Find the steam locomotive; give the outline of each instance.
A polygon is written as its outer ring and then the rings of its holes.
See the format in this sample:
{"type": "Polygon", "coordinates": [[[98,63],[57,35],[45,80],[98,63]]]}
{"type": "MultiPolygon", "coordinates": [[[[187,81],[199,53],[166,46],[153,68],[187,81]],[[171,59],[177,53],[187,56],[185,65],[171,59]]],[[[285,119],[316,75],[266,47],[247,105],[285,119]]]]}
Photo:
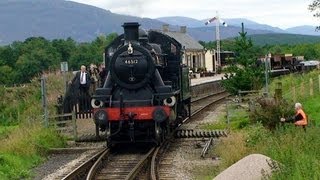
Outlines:
{"type": "Polygon", "coordinates": [[[174,39],[158,31],[151,30],[147,32],[139,28],[139,24],[135,22],[123,23],[124,33],[116,38],[110,45],[105,48],[105,61],[107,72],[107,76],[103,87],[97,89],[92,97],[91,104],[93,108],[93,115],[96,126],[101,131],[105,131],[107,144],[109,146],[120,143],[152,142],[158,144],[162,142],[166,137],[185,117],[190,116],[190,105],[191,99],[190,90],[189,67],[182,65],[182,45],[174,39]]]}

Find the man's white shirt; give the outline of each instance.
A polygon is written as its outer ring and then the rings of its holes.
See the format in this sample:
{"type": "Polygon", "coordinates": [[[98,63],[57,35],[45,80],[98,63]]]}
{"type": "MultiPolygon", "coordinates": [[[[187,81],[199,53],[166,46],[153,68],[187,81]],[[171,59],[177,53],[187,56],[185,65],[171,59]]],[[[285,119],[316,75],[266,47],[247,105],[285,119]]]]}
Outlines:
{"type": "Polygon", "coordinates": [[[86,84],[86,77],[87,73],[83,72],[81,72],[80,77],[80,84],[86,84]]]}

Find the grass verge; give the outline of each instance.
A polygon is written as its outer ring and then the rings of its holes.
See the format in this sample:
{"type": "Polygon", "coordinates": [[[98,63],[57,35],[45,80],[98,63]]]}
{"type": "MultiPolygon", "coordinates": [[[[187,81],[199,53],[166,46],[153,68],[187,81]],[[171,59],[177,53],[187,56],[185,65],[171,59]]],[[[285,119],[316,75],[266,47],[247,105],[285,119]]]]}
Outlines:
{"type": "MultiPolygon", "coordinates": [[[[304,110],[308,116],[310,124],[306,132],[301,127],[296,127],[292,124],[287,124],[279,126],[275,129],[269,130],[263,127],[261,123],[249,124],[241,128],[237,125],[233,126],[234,131],[218,145],[215,151],[220,158],[221,156],[222,161],[218,168],[218,171],[214,170],[214,174],[211,178],[215,176],[220,172],[245,156],[254,153],[258,153],[266,155],[280,163],[280,170],[276,171],[271,178],[283,180],[292,179],[320,179],[320,139],[319,135],[320,129],[320,116],[319,112],[320,106],[320,94],[318,91],[314,91],[315,93],[313,97],[308,96],[297,100],[302,103],[304,110]]],[[[283,87],[285,93],[292,84],[302,84],[304,79],[308,82],[311,77],[318,77],[319,72],[315,71],[305,75],[306,76],[298,75],[298,78],[292,78],[292,74],[281,81],[284,82],[283,87]]],[[[235,122],[246,121],[246,111],[243,111],[244,114],[240,120],[235,119],[235,122]]],[[[222,125],[208,125],[204,128],[213,129],[222,125]]],[[[222,117],[220,122],[224,123],[225,119],[222,117]]],[[[241,114],[234,113],[240,118],[241,114]]],[[[294,107],[294,102],[292,105],[292,110],[294,107]]],[[[276,87],[273,83],[271,86],[276,87]]],[[[290,96],[288,96],[290,101],[290,96]]]]}
{"type": "MultiPolygon", "coordinates": [[[[38,165],[46,159],[48,149],[54,147],[64,147],[66,144],[66,138],[61,136],[53,128],[44,128],[42,116],[43,112],[41,105],[41,95],[39,78],[36,78],[29,84],[17,87],[0,87],[0,141],[0,179],[31,179],[33,175],[31,169],[38,165]]],[[[60,91],[63,85],[59,86],[62,78],[59,74],[50,74],[47,83],[48,93],[49,111],[51,116],[54,111],[55,98],[60,91]]]]}
{"type": "Polygon", "coordinates": [[[32,175],[30,170],[37,165],[45,160],[47,149],[54,147],[65,147],[65,139],[54,131],[53,129],[48,128],[43,128],[37,124],[32,126],[28,126],[18,127],[13,130],[8,134],[6,139],[3,139],[0,145],[0,175],[1,179],[12,179],[31,178],[32,175]]]}

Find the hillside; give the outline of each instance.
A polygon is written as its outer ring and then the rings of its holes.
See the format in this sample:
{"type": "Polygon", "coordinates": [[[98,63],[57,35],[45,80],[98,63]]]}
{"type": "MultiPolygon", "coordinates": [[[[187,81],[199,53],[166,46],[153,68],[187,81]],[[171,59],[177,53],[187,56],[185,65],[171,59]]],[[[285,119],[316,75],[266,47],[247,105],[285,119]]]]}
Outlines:
{"type": "Polygon", "coordinates": [[[102,33],[109,33],[114,32],[121,33],[122,29],[121,25],[127,21],[137,21],[145,28],[160,28],[163,22],[147,18],[141,18],[130,16],[116,14],[100,8],[73,2],[61,0],[2,0],[0,3],[0,44],[7,44],[17,40],[23,40],[28,37],[33,36],[42,36],[48,39],[71,37],[77,41],[81,42],[86,41],[90,41],[102,33]]]}
{"type": "MultiPolygon", "coordinates": [[[[189,27],[188,32],[191,36],[197,40],[206,41],[211,41],[216,39],[215,36],[215,27],[199,27],[197,28],[190,28],[189,27]]],[[[220,28],[220,38],[223,39],[234,37],[238,36],[240,31],[241,31],[241,27],[231,26],[226,27],[222,26],[220,28]]],[[[249,34],[247,35],[262,34],[270,34],[274,33],[272,31],[260,30],[256,30],[245,28],[245,31],[249,34]]]]}
{"type": "MultiPolygon", "coordinates": [[[[110,11],[95,7],[70,1],[60,0],[2,0],[0,3],[0,45],[10,44],[14,41],[23,41],[27,38],[33,36],[42,36],[49,40],[70,37],[79,42],[86,42],[94,40],[99,34],[108,34],[114,32],[121,34],[123,31],[121,25],[125,22],[135,21],[140,23],[144,29],[160,29],[164,23],[170,23],[170,30],[178,30],[179,26],[184,25],[188,26],[187,32],[196,40],[209,41],[215,40],[215,35],[214,22],[208,26],[204,26],[204,20],[200,20],[184,17],[166,17],[155,19],[145,18],[116,14],[110,11]]],[[[236,37],[240,31],[240,27],[241,21],[245,23],[246,30],[249,35],[260,34],[269,34],[283,32],[281,29],[267,25],[261,24],[245,19],[237,18],[239,19],[224,19],[230,25],[227,27],[221,27],[221,39],[236,37]]],[[[294,29],[289,32],[298,32],[294,29]]]]}
{"type": "MultiPolygon", "coordinates": [[[[48,39],[54,39],[71,37],[78,42],[84,42],[91,41],[101,34],[108,34],[112,32],[122,33],[122,29],[121,25],[125,22],[134,21],[139,22],[144,29],[160,29],[164,23],[156,19],[142,18],[131,16],[116,14],[106,10],[92,6],[64,0],[57,0],[53,1],[49,0],[2,0],[0,3],[0,45],[8,44],[18,40],[22,41],[31,36],[42,36],[48,39]]],[[[197,40],[209,41],[214,39],[214,33],[215,31],[212,26],[204,26],[204,22],[190,18],[186,18],[185,22],[194,21],[195,25],[171,23],[171,29],[178,29],[178,25],[188,25],[188,33],[197,40]],[[200,25],[204,27],[197,27],[195,27],[200,25]]],[[[227,27],[222,27],[221,34],[222,39],[225,38],[237,36],[241,28],[231,25],[227,27]]],[[[259,34],[272,33],[272,31],[258,30],[254,30],[248,29],[248,34],[259,34]]],[[[177,20],[179,22],[183,22],[184,17],[177,20]]]]}
{"type": "Polygon", "coordinates": [[[295,34],[302,34],[311,35],[320,36],[320,32],[318,31],[316,31],[316,27],[314,26],[296,26],[298,27],[294,27],[286,29],[287,32],[295,34]]]}
{"type": "MultiPolygon", "coordinates": [[[[286,33],[286,31],[281,29],[277,27],[273,27],[269,25],[257,23],[258,22],[253,21],[243,18],[231,18],[227,19],[222,19],[230,26],[241,27],[241,23],[244,23],[245,27],[249,29],[255,30],[259,30],[272,32],[281,33],[286,33]]],[[[157,18],[157,20],[170,24],[175,25],[184,25],[190,27],[201,27],[205,26],[204,23],[209,19],[199,20],[187,17],[177,16],[167,16],[169,17],[165,17],[157,18]]],[[[213,24],[209,24],[209,26],[215,26],[215,23],[211,23],[213,24]]]]}
{"type": "Polygon", "coordinates": [[[253,41],[255,45],[257,45],[262,46],[266,44],[272,45],[279,44],[279,45],[284,44],[292,44],[290,45],[305,43],[320,43],[320,37],[318,36],[305,35],[291,34],[258,34],[256,35],[251,35],[248,37],[252,38],[253,41]]]}

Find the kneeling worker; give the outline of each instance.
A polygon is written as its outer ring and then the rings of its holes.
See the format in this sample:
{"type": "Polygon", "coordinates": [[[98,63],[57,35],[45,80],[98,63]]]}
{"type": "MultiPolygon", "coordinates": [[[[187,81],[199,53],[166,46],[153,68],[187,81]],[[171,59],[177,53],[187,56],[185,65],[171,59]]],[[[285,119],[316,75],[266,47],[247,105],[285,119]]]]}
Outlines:
{"type": "Polygon", "coordinates": [[[294,117],[287,120],[285,118],[281,118],[280,121],[283,122],[295,122],[293,123],[297,126],[301,126],[304,127],[308,124],[307,120],[307,116],[306,115],[302,109],[302,105],[300,103],[296,103],[295,105],[295,109],[296,113],[294,117]]]}

